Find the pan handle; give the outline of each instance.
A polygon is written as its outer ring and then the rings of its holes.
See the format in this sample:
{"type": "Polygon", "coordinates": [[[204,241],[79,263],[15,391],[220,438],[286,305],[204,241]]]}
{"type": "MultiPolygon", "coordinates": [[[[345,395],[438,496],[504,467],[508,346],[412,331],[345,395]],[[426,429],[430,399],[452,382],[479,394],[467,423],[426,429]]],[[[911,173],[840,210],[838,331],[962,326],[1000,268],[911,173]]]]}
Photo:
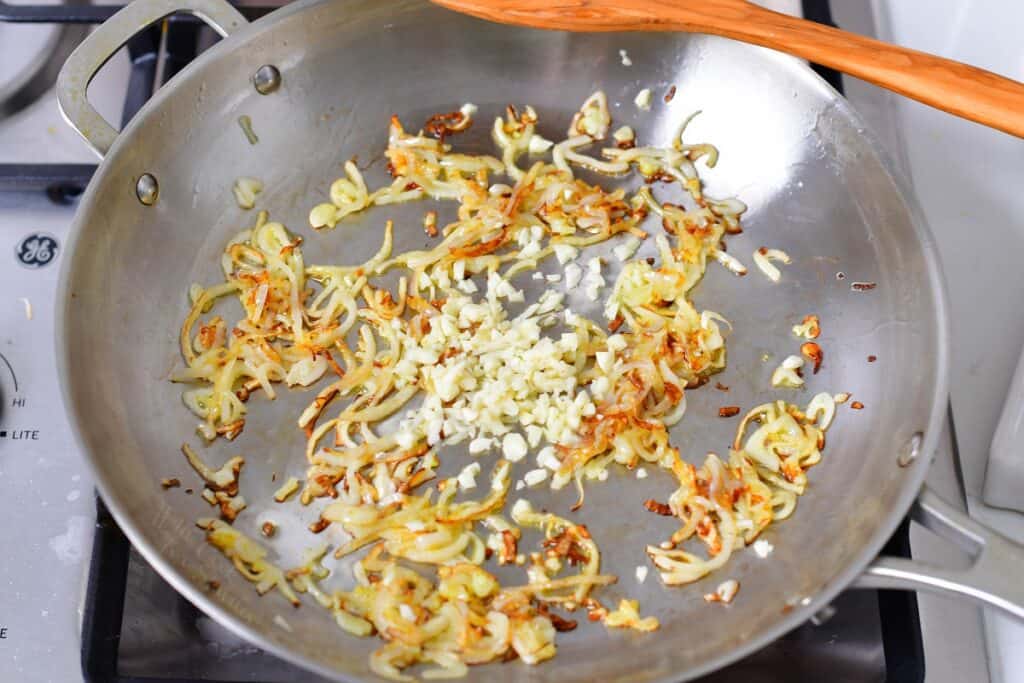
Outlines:
{"type": "Polygon", "coordinates": [[[922,490],[911,512],[911,518],[947,540],[959,546],[973,557],[973,564],[965,570],[953,570],[930,566],[910,559],[883,556],[876,559],[853,584],[860,588],[925,590],[942,594],[966,597],[984,605],[993,607],[1024,622],[1024,583],[1019,574],[1024,564],[1024,547],[977,522],[948,503],[926,486],[922,490]]]}
{"type": "Polygon", "coordinates": [[[227,36],[249,22],[225,0],[135,0],[116,13],[93,32],[71,53],[60,72],[56,84],[56,93],[60,110],[64,118],[86,141],[101,158],[109,151],[119,133],[96,111],[87,98],[87,88],[101,67],[132,37],[152,24],[173,14],[180,12],[193,15],[207,23],[222,36],[227,36]]]}

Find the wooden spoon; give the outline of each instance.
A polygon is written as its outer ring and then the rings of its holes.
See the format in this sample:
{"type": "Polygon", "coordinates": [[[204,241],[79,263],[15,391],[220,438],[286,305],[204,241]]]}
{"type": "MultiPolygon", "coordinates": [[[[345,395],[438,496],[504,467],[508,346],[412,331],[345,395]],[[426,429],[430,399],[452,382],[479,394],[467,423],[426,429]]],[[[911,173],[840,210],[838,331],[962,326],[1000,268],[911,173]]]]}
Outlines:
{"type": "Polygon", "coordinates": [[[1024,85],[994,73],[918,51],[907,49],[761,8],[744,0],[433,0],[441,6],[493,21],[539,28],[584,32],[636,31],[681,31],[713,34],[782,51],[840,71],[956,115],[1024,138],[1024,85]]]}

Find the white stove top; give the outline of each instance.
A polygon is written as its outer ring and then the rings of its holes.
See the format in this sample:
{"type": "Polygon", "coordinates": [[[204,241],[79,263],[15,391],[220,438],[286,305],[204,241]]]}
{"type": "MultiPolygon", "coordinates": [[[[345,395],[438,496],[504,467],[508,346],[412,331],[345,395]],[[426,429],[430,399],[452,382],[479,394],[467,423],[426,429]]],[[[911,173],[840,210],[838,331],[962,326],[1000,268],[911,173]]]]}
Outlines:
{"type": "MultiPolygon", "coordinates": [[[[73,207],[54,204],[42,193],[0,193],[0,419],[0,501],[8,559],[0,563],[0,679],[31,683],[81,681],[79,629],[95,514],[92,482],[69,434],[56,377],[53,346],[53,304],[58,269],[73,207]]],[[[1020,300],[1024,285],[1013,256],[1024,251],[1024,225],[1016,216],[1024,215],[1024,143],[847,80],[849,96],[912,176],[945,260],[953,304],[954,323],[965,332],[956,336],[953,403],[964,457],[968,494],[978,496],[987,447],[1003,395],[1024,338],[1024,320],[1001,302],[1020,300]],[[981,254],[967,247],[973,234],[985,234],[984,243],[1006,245],[981,254]],[[992,291],[1005,292],[990,306],[980,305],[992,291]],[[970,336],[971,329],[1003,332],[970,336]]],[[[1024,47],[1015,28],[1024,25],[1024,5],[993,0],[965,4],[954,0],[875,0],[871,3],[832,2],[835,19],[843,27],[973,62],[1019,79],[1024,78],[1024,47]]],[[[987,680],[1024,681],[1024,661],[1014,661],[1012,645],[1024,642],[1024,631],[990,620],[994,656],[987,666],[977,609],[921,595],[920,602],[930,681],[987,680]]],[[[91,152],[61,121],[51,92],[28,108],[0,122],[0,162],[92,162],[91,152]]],[[[123,55],[103,71],[91,90],[98,108],[111,122],[119,119],[128,65],[123,55]]],[[[951,443],[941,447],[932,484],[949,498],[957,495],[951,443]]],[[[957,555],[917,529],[911,534],[915,555],[944,562],[957,555]]],[[[0,24],[0,45],[9,46],[23,27],[0,24]]],[[[761,3],[788,9],[798,8],[798,0],[761,3]]]]}
{"type": "MultiPolygon", "coordinates": [[[[0,106],[0,163],[96,163],[96,156],[61,118],[53,91],[49,91],[27,106],[6,117],[0,106]]],[[[60,30],[51,25],[11,24],[0,22],[0,64],[3,72],[20,67],[31,68],[30,60],[22,59],[7,61],[11,55],[23,54],[18,48],[22,48],[36,60],[44,57],[45,53],[40,51],[38,43],[51,43],[63,39],[60,30]]],[[[127,54],[121,51],[97,74],[89,89],[90,100],[107,120],[115,124],[121,120],[121,111],[130,65],[127,54]]],[[[14,79],[6,80],[0,77],[0,95],[14,79]]]]}
{"type": "MultiPolygon", "coordinates": [[[[0,679],[28,683],[81,681],[80,646],[81,608],[95,521],[94,484],[73,442],[61,400],[54,357],[54,299],[62,250],[75,207],[55,204],[42,192],[0,192],[0,459],[0,511],[4,518],[4,561],[0,561],[0,671],[0,679]]],[[[52,89],[26,107],[0,119],[0,164],[96,163],[96,157],[61,119],[52,89]]],[[[62,31],[52,25],[0,24],[0,63],[5,71],[0,92],[16,84],[7,68],[25,67],[46,54],[40,47],[62,39],[62,31]]],[[[91,98],[107,119],[118,122],[130,66],[126,54],[120,54],[104,68],[90,89],[91,98]]]]}
{"type": "MultiPolygon", "coordinates": [[[[918,197],[939,245],[950,296],[953,331],[952,403],[957,425],[970,511],[974,516],[1020,542],[1024,542],[1024,514],[993,509],[980,502],[990,443],[1024,342],[1024,320],[1016,303],[1024,299],[1024,275],[1019,264],[1024,242],[1024,141],[934,110],[905,99],[898,100],[898,117],[906,142],[906,153],[918,197]]],[[[906,0],[876,1],[885,25],[880,37],[911,47],[973,64],[1024,82],[1024,45],[1019,32],[1024,23],[1024,4],[1016,0],[906,0]]],[[[992,649],[993,680],[1024,681],[1024,625],[986,614],[986,626],[992,649]]]]}
{"type": "Polygon", "coordinates": [[[72,681],[80,677],[78,659],[79,606],[91,544],[95,505],[92,482],[72,440],[60,397],[53,348],[53,306],[61,251],[72,210],[52,204],[44,195],[0,194],[0,328],[0,487],[0,506],[5,520],[3,538],[6,558],[0,565],[0,665],[10,672],[2,677],[12,681],[72,681]],[[29,268],[18,261],[18,252],[36,266],[29,268]]]}

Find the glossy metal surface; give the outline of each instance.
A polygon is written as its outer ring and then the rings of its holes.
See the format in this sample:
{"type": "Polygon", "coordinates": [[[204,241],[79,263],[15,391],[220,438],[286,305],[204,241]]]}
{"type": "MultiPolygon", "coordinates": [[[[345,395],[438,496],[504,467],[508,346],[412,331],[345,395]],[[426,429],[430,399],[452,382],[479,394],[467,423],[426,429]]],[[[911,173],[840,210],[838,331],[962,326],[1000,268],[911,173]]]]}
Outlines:
{"type": "Polygon", "coordinates": [[[998,608],[1018,619],[1024,620],[1024,587],[1014,569],[1020,566],[1021,550],[1018,544],[968,517],[927,488],[920,495],[911,514],[913,518],[927,528],[959,546],[973,558],[971,566],[963,570],[922,566],[919,562],[894,557],[877,559],[858,580],[857,585],[882,589],[919,589],[961,595],[998,608]]]}
{"type": "Polygon", "coordinates": [[[272,65],[263,65],[255,73],[253,77],[253,84],[258,93],[268,95],[276,91],[280,86],[280,73],[278,69],[272,65]]]}
{"type": "Polygon", "coordinates": [[[58,78],[56,91],[59,107],[66,121],[81,134],[97,154],[103,158],[117,137],[117,132],[94,107],[86,96],[88,87],[101,68],[132,36],[159,20],[177,12],[183,12],[199,17],[223,36],[247,23],[243,16],[228,3],[217,0],[149,0],[130,4],[96,29],[88,40],[82,42],[70,55],[58,78]]]}
{"type": "MultiPolygon", "coordinates": [[[[67,405],[111,510],[144,556],[196,605],[262,647],[328,675],[350,679],[367,677],[366,656],[378,643],[340,635],[328,615],[311,606],[296,612],[274,594],[261,599],[215,550],[204,545],[193,521],[212,512],[198,497],[160,489],[159,478],[173,475],[195,484],[177,450],[195,426],[166,377],[180,364],[176,341],[189,283],[218,281],[218,256],[225,241],[254,218],[236,207],[229,188],[238,175],[259,176],[267,185],[260,204],[302,236],[307,262],[354,262],[376,250],[384,218],[396,218],[398,250],[423,246],[422,204],[378,209],[324,236],[306,228],[307,208],[322,200],[345,159],[357,154],[371,184],[383,182],[387,117],[396,112],[413,128],[433,113],[474,101],[484,124],[511,102],[536,106],[546,138],[560,138],[575,107],[598,86],[608,92],[617,124],[633,124],[644,140],[665,145],[684,117],[701,108],[687,137],[716,143],[722,159],[707,175],[710,195],[739,195],[750,207],[744,234],[729,240],[730,252],[745,260],[760,245],[783,248],[795,259],[776,286],[755,271],[740,280],[714,265],[696,293],[697,306],[718,311],[734,322],[725,395],[709,386],[688,394],[689,414],[674,431],[675,444],[694,462],[708,450],[726,451],[736,422],[716,417],[721,404],[749,406],[780,394],[768,389],[771,370],[798,347],[788,328],[809,312],[821,316],[826,362],[799,400],[817,391],[852,391],[865,410],[841,410],[825,453],[793,518],[768,531],[775,550],[768,561],[741,552],[725,571],[691,587],[667,591],[652,578],[640,586],[631,579],[645,543],[671,531],[671,520],[651,519],[639,503],[647,496],[667,497],[673,484],[659,473],[643,481],[618,475],[590,488],[582,516],[605,551],[606,568],[623,578],[605,597],[634,596],[663,623],[650,637],[583,627],[561,639],[558,659],[531,670],[518,663],[472,671],[480,680],[679,680],[713,670],[760,647],[818,612],[872,560],[916,496],[930,458],[898,466],[898,450],[919,431],[925,435],[921,453],[932,454],[945,407],[947,350],[944,299],[930,237],[875,141],[849,106],[798,61],[776,53],[707,36],[572,35],[496,27],[419,3],[328,0],[293,4],[239,31],[176,77],[119,136],[83,201],[64,265],[59,352],[67,405]],[[726,576],[741,581],[741,593],[729,608],[711,609],[700,597],[726,576]],[[663,93],[672,84],[679,89],[671,103],[641,113],[631,103],[641,86],[663,93]],[[271,96],[258,95],[249,78],[268,62],[280,68],[283,85],[271,96]],[[135,182],[146,171],[161,179],[159,200],[147,208],[134,197],[135,182]],[[249,115],[260,143],[251,146],[235,121],[249,115]],[[852,291],[852,281],[877,282],[870,292],[852,291]],[[621,66],[618,50],[627,49],[634,67],[621,66]],[[216,593],[205,588],[211,578],[222,584],[216,593]]],[[[273,519],[283,530],[268,545],[285,559],[314,542],[302,527],[317,517],[319,506],[265,506],[277,476],[301,475],[303,436],[293,424],[309,394],[284,392],[276,402],[253,400],[248,428],[237,441],[207,448],[203,456],[215,464],[238,452],[247,455],[241,488],[250,505],[237,524],[252,535],[264,519],[273,519]]],[[[530,493],[535,502],[566,514],[575,496],[530,493]]],[[[488,149],[486,124],[458,139],[464,148],[488,149]]],[[[344,565],[327,585],[350,585],[344,565]]],[[[573,298],[573,305],[597,314],[589,301],[573,298]]]]}

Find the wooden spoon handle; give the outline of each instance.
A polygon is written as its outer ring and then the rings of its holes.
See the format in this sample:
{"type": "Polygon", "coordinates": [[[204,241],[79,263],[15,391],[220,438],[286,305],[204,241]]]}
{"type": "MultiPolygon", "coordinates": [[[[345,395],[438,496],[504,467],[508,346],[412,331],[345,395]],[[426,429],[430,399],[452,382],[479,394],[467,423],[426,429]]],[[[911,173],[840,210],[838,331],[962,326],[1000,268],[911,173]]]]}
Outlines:
{"type": "Polygon", "coordinates": [[[751,15],[746,21],[709,23],[705,31],[783,51],[832,68],[950,113],[1020,137],[1024,137],[1024,84],[979,68],[914,50],[908,49],[750,5],[751,15]]]}
{"type": "Polygon", "coordinates": [[[680,31],[710,33],[783,51],[844,72],[934,107],[1020,137],[1024,137],[1024,84],[969,65],[885,43],[761,8],[743,0],[433,0],[439,4],[497,22],[574,31],[680,31]]]}

